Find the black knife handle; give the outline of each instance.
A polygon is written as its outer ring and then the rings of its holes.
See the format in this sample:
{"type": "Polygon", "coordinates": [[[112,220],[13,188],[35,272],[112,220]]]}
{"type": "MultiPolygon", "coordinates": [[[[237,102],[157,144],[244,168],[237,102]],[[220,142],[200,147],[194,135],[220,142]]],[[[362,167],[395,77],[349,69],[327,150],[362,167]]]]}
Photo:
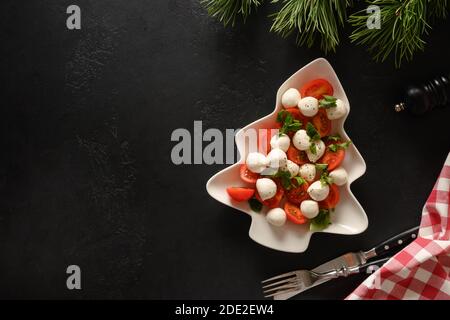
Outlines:
{"type": "Polygon", "coordinates": [[[381,256],[388,253],[392,252],[404,247],[416,239],[419,231],[419,227],[417,226],[401,233],[389,239],[378,245],[370,251],[375,251],[376,256],[381,256]]]}
{"type": "MultiPolygon", "coordinates": [[[[370,273],[372,272],[367,272],[368,268],[369,270],[372,268],[378,267],[379,268],[391,258],[392,257],[386,257],[375,261],[367,262],[367,263],[360,266],[359,265],[358,272],[361,273],[365,273],[363,272],[370,273]]],[[[377,269],[373,269],[373,271],[377,269]]]]}

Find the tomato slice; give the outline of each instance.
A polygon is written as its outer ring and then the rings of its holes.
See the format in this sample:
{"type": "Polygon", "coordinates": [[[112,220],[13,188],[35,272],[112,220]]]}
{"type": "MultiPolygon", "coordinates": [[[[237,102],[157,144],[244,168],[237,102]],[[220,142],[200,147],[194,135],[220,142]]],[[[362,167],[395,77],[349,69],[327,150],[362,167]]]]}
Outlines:
{"type": "MultiPolygon", "coordinates": [[[[325,153],[322,158],[318,161],[319,163],[328,164],[327,171],[331,171],[335,169],[341,164],[344,159],[345,155],[345,150],[341,148],[340,148],[335,152],[329,150],[328,145],[331,143],[327,143],[327,147],[325,153]]],[[[337,142],[335,143],[339,143],[341,142],[337,142]]]]}
{"type": "Polygon", "coordinates": [[[281,186],[281,185],[277,183],[277,193],[271,198],[266,200],[262,200],[258,193],[259,192],[255,192],[255,196],[258,201],[259,201],[264,205],[272,209],[272,208],[276,208],[279,207],[279,206],[284,194],[284,190],[281,186]]]}
{"type": "Polygon", "coordinates": [[[246,201],[253,197],[254,193],[255,193],[255,189],[251,188],[239,187],[228,187],[226,190],[230,197],[234,200],[239,202],[246,201]]]}
{"type": "Polygon", "coordinates": [[[287,219],[296,224],[304,224],[308,222],[308,220],[302,213],[300,209],[299,205],[297,205],[288,201],[287,201],[284,206],[284,211],[285,209],[287,219]]]}
{"type": "Polygon", "coordinates": [[[295,163],[299,165],[302,165],[309,162],[309,160],[305,151],[302,151],[297,149],[292,145],[290,145],[287,151],[287,158],[295,163]]]}
{"type": "Polygon", "coordinates": [[[327,115],[326,110],[322,109],[319,109],[318,113],[313,117],[312,122],[314,126],[318,131],[321,137],[323,137],[329,135],[331,131],[331,127],[332,125],[331,120],[328,119],[327,115]]]}
{"type": "Polygon", "coordinates": [[[302,97],[306,97],[309,96],[314,97],[318,99],[322,99],[324,95],[328,95],[332,96],[334,91],[332,86],[331,85],[327,80],[323,79],[317,79],[310,81],[301,87],[300,91],[302,97]]]}
{"type": "Polygon", "coordinates": [[[309,196],[307,191],[309,184],[306,182],[297,187],[291,188],[292,189],[286,191],[286,198],[292,203],[298,205],[304,200],[306,200],[309,196]]]}
{"type": "Polygon", "coordinates": [[[329,209],[334,208],[335,208],[338,203],[340,199],[340,194],[339,189],[336,184],[331,184],[329,187],[329,194],[327,198],[319,203],[320,207],[329,209]]]}
{"type": "Polygon", "coordinates": [[[270,142],[272,137],[277,133],[277,129],[259,129],[258,132],[258,151],[263,154],[267,155],[270,151],[271,147],[270,142]]]}
{"type": "Polygon", "coordinates": [[[260,175],[249,170],[245,164],[242,164],[240,168],[240,178],[244,181],[251,184],[255,184],[260,175]]]}

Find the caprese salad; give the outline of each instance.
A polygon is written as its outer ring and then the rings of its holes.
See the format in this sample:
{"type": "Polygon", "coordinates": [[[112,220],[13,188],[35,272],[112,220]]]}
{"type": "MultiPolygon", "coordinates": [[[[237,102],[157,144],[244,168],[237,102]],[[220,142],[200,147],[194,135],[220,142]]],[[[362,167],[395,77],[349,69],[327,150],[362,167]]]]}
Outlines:
{"type": "Polygon", "coordinates": [[[300,89],[290,88],[282,95],[281,102],[283,110],[278,113],[272,128],[267,128],[268,135],[258,140],[259,152],[249,153],[240,168],[240,177],[246,186],[228,186],[227,191],[233,201],[248,201],[251,209],[259,213],[264,205],[269,208],[265,219],[274,226],[282,226],[288,221],[295,224],[309,224],[312,231],[324,230],[331,222],[330,214],[338,204],[340,197],[339,187],[347,184],[347,171],[340,166],[345,156],[345,152],[351,141],[344,141],[338,134],[332,134],[332,121],[344,117],[348,111],[348,106],[341,100],[333,96],[333,86],[326,79],[315,79],[303,85],[300,89]]]}

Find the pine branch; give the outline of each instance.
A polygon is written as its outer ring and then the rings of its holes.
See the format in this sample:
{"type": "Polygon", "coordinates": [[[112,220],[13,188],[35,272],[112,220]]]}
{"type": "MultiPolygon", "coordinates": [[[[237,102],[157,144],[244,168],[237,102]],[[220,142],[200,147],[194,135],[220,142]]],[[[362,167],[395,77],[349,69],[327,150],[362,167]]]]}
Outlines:
{"type": "Polygon", "coordinates": [[[429,4],[429,8],[428,12],[431,19],[436,18],[442,18],[442,19],[447,17],[447,14],[449,2],[448,0],[428,0],[429,4]]]}
{"type": "Polygon", "coordinates": [[[424,50],[426,43],[424,39],[428,32],[431,28],[427,21],[432,17],[445,17],[447,8],[447,0],[372,0],[366,2],[370,5],[376,5],[380,7],[381,21],[381,29],[368,29],[367,22],[371,14],[363,10],[351,15],[349,19],[350,24],[356,27],[350,37],[351,41],[368,47],[369,52],[373,54],[374,59],[378,61],[385,61],[390,55],[394,56],[395,64],[398,68],[404,60],[410,61],[416,52],[424,50]],[[428,6],[433,9],[428,10],[428,6]]]}
{"type": "MultiPolygon", "coordinates": [[[[346,19],[346,8],[352,5],[352,0],[283,0],[284,5],[278,13],[271,15],[274,19],[271,31],[279,34],[284,38],[295,32],[297,33],[297,42],[300,46],[306,44],[309,48],[313,45],[316,38],[320,38],[320,47],[326,52],[334,51],[339,42],[338,27],[343,25],[346,19]]],[[[273,0],[272,3],[277,3],[281,0],[273,0]]]]}
{"type": "MultiPolygon", "coordinates": [[[[424,39],[430,29],[430,22],[439,18],[446,18],[450,0],[364,0],[369,5],[375,5],[380,8],[381,22],[381,29],[369,29],[367,23],[372,14],[362,10],[351,15],[348,20],[354,29],[350,37],[351,41],[361,45],[365,45],[376,61],[385,61],[390,55],[394,57],[396,67],[399,67],[404,60],[410,61],[416,52],[424,50],[426,44],[424,39]]],[[[353,0],[272,0],[273,3],[282,5],[278,12],[271,15],[273,22],[270,30],[286,38],[293,33],[297,35],[297,44],[311,47],[316,40],[320,40],[320,47],[327,53],[335,50],[339,42],[339,28],[343,26],[347,19],[346,10],[353,4],[353,0]]],[[[210,15],[216,18],[226,25],[230,24],[234,25],[239,15],[245,21],[252,11],[262,4],[265,0],[200,0],[200,3],[206,7],[210,15]]]]}
{"type": "Polygon", "coordinates": [[[200,3],[206,7],[210,16],[216,17],[220,21],[226,26],[231,23],[232,26],[234,26],[236,20],[239,15],[241,15],[244,21],[251,14],[252,10],[257,8],[264,0],[200,0],[200,3]]]}

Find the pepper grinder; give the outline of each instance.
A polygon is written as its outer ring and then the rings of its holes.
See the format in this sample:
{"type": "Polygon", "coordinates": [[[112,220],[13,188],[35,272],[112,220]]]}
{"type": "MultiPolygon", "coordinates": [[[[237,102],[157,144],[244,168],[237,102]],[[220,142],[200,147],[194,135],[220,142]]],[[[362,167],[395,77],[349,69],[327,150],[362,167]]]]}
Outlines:
{"type": "Polygon", "coordinates": [[[406,89],[404,100],[394,106],[395,112],[400,112],[406,110],[416,115],[421,115],[434,109],[437,107],[443,107],[450,104],[450,75],[438,77],[419,86],[410,86],[406,89]]]}

